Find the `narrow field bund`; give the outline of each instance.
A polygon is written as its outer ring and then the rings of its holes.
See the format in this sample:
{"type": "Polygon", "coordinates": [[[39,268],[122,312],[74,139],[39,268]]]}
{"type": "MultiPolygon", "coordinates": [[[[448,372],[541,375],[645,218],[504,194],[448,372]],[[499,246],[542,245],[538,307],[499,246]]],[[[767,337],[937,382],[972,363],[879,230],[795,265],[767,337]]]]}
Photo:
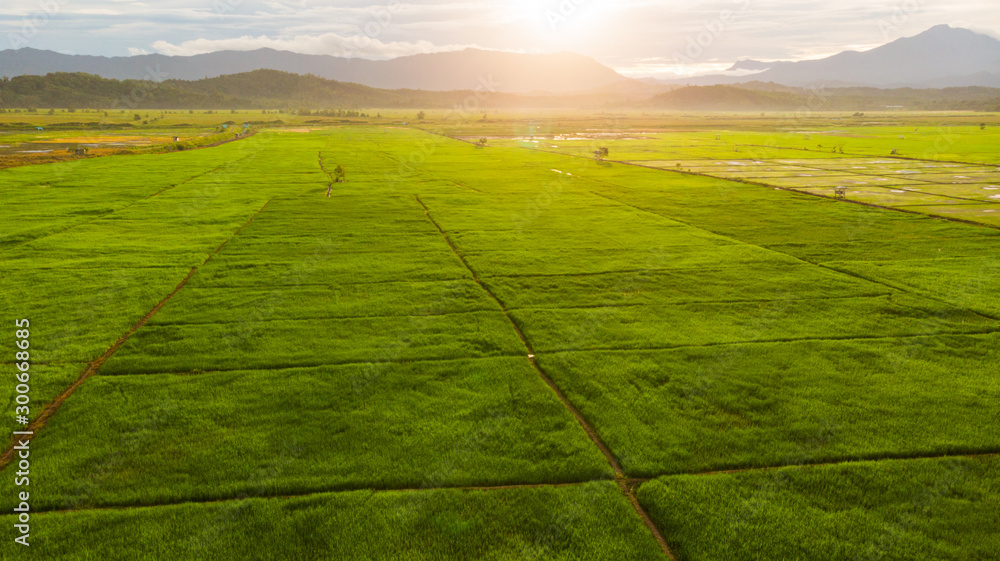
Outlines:
{"type": "Polygon", "coordinates": [[[616,458],[603,442],[594,428],[569,400],[558,386],[541,368],[535,361],[535,352],[530,342],[500,299],[483,284],[479,280],[472,269],[446,233],[431,215],[429,208],[416,196],[417,201],[423,208],[428,219],[434,224],[453,251],[458,256],[473,275],[474,281],[500,305],[508,321],[517,333],[523,344],[530,362],[538,374],[556,395],[565,407],[578,421],[589,437],[605,457],[615,472],[615,477],[620,487],[662,548],[665,555],[670,559],[674,558],[659,530],[642,507],[634,493],[623,480],[624,474],[616,458]]]}
{"type": "MultiPolygon", "coordinates": [[[[143,510],[186,505],[211,505],[242,502],[251,499],[274,501],[312,497],[364,493],[432,493],[436,491],[481,492],[494,492],[521,489],[551,489],[568,488],[603,483],[615,483],[605,478],[558,483],[532,483],[477,486],[456,486],[381,488],[365,487],[318,491],[281,495],[266,495],[251,497],[241,496],[193,501],[159,502],[152,504],[111,505],[79,507],[68,509],[39,509],[38,514],[61,515],[76,513],[143,510]]],[[[813,470],[818,468],[887,465],[910,462],[943,461],[974,461],[995,462],[1000,456],[1000,451],[974,454],[916,455],[905,457],[891,457],[874,459],[859,459],[830,462],[758,467],[686,474],[669,474],[645,478],[625,478],[620,481],[636,492],[645,484],[659,480],[690,477],[707,478],[745,474],[754,475],[780,474],[796,470],[813,470]]]]}
{"type": "MultiPolygon", "coordinates": [[[[76,381],[50,402],[41,411],[24,430],[30,433],[26,438],[19,438],[11,440],[33,441],[41,429],[45,427],[48,421],[69,397],[79,389],[88,379],[97,374],[98,370],[126,343],[128,339],[144,326],[173,297],[182,290],[193,275],[197,272],[197,268],[192,268],[171,293],[166,296],[99,357],[89,363],[76,381]]],[[[5,469],[15,457],[14,441],[0,457],[0,470],[5,469]]],[[[266,203],[263,207],[251,216],[247,222],[234,233],[233,237],[239,234],[266,207],[266,203]]],[[[231,237],[220,245],[218,249],[207,257],[201,265],[205,265],[209,260],[225,246],[231,237]]]]}

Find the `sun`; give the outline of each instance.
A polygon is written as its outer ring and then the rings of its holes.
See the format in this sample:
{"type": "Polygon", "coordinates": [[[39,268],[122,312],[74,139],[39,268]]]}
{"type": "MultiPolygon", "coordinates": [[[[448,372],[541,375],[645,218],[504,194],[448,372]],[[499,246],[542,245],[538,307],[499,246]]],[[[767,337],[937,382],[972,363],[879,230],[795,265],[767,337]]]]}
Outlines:
{"type": "Polygon", "coordinates": [[[554,39],[568,39],[585,33],[592,27],[600,25],[601,14],[607,11],[608,3],[600,0],[515,0],[507,4],[512,17],[525,24],[534,33],[554,39]]]}

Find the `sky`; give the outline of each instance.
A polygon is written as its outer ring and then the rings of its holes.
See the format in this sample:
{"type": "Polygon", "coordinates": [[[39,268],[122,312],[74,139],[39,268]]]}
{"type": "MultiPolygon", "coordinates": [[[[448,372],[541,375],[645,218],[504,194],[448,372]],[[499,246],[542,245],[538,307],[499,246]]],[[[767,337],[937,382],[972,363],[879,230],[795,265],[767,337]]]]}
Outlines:
{"type": "Polygon", "coordinates": [[[1000,36],[1000,13],[994,0],[891,0],[883,3],[866,0],[439,0],[342,0],[333,2],[313,0],[2,0],[0,7],[0,49],[29,47],[71,54],[122,56],[141,54],[191,55],[221,50],[249,50],[264,47],[304,53],[382,59],[421,53],[477,48],[529,53],[571,51],[590,56],[628,76],[674,78],[723,71],[738,59],[797,60],[820,58],[846,50],[866,50],[943,23],[1000,36]]]}

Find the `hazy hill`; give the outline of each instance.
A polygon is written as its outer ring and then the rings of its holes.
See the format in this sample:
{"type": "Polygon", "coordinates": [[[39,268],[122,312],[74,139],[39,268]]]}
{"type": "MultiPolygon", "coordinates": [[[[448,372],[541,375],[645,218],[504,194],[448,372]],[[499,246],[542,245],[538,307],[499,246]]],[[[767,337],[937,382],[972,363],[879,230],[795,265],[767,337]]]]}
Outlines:
{"type": "MultiPolygon", "coordinates": [[[[314,110],[383,108],[450,109],[475,96],[471,89],[440,92],[421,90],[390,90],[270,70],[260,70],[194,81],[168,80],[161,82],[130,80],[118,81],[81,73],[55,73],[44,76],[20,76],[0,82],[0,108],[179,109],[307,109],[314,110]]],[[[907,89],[842,88],[823,90],[823,103],[816,105],[816,93],[811,90],[761,82],[753,82],[740,86],[681,87],[663,94],[664,86],[616,87],[599,88],[583,94],[559,95],[524,95],[505,93],[492,94],[481,101],[481,109],[524,108],[721,110],[726,111],[786,110],[795,111],[808,107],[818,110],[874,110],[896,105],[915,110],[959,110],[1000,111],[1000,90],[987,88],[907,89]]],[[[478,111],[471,111],[467,118],[478,118],[478,111]]]]}
{"type": "Polygon", "coordinates": [[[798,94],[754,90],[722,85],[696,86],[682,88],[656,96],[648,103],[652,106],[665,109],[714,111],[719,110],[739,111],[752,110],[793,110],[803,101],[798,94]]]}
{"type": "Polygon", "coordinates": [[[882,87],[924,86],[934,81],[938,86],[1000,85],[1000,40],[964,29],[941,25],[932,28],[914,37],[900,39],[886,45],[864,52],[847,51],[825,59],[780,65],[755,76],[755,79],[793,85],[837,83],[882,87]]]}
{"type": "Polygon", "coordinates": [[[866,52],[848,51],[823,59],[795,62],[763,62],[751,60],[740,60],[729,70],[764,70],[756,74],[740,76],[726,75],[715,75],[664,81],[664,83],[699,85],[736,84],[752,81],[771,82],[793,86],[836,87],[866,86],[884,88],[914,87],[919,88],[967,87],[974,86],[1000,87],[1000,40],[965,29],[939,25],[913,37],[903,38],[866,52]]]}
{"type": "Polygon", "coordinates": [[[479,87],[490,87],[499,92],[543,92],[564,93],[591,90],[628,79],[588,57],[571,53],[541,54],[522,54],[471,49],[455,52],[423,54],[382,61],[319,55],[307,55],[269,49],[250,51],[224,51],[187,57],[173,57],[155,54],[130,57],[76,56],[27,48],[0,51],[0,74],[9,76],[40,75],[58,72],[85,73],[118,80],[196,80],[265,69],[271,69],[297,74],[311,74],[328,79],[386,89],[419,89],[439,91],[473,90],[479,87]]]}
{"type": "MultiPolygon", "coordinates": [[[[309,75],[305,76],[269,70],[249,72],[195,81],[169,80],[161,82],[107,79],[85,73],[54,73],[43,76],[18,76],[0,84],[0,107],[81,108],[114,109],[259,109],[296,109],[300,108],[353,109],[368,107],[445,107],[460,101],[471,92],[434,92],[407,90],[384,90],[356,84],[338,82],[309,75]]],[[[497,94],[502,98],[510,94],[497,94]]]]}
{"type": "MultiPolygon", "coordinates": [[[[0,108],[27,108],[158,109],[309,109],[313,110],[383,108],[450,109],[476,97],[475,90],[432,91],[404,89],[390,90],[331,80],[312,75],[300,75],[270,70],[248,72],[193,81],[167,80],[160,82],[136,80],[114,80],[83,73],[54,73],[43,76],[18,76],[0,83],[0,108]]],[[[497,93],[484,97],[481,102],[482,108],[565,108],[625,106],[638,99],[647,99],[661,87],[643,95],[643,91],[625,92],[596,90],[578,95],[524,95],[497,93]]],[[[470,111],[466,118],[478,117],[477,111],[470,111]]]]}

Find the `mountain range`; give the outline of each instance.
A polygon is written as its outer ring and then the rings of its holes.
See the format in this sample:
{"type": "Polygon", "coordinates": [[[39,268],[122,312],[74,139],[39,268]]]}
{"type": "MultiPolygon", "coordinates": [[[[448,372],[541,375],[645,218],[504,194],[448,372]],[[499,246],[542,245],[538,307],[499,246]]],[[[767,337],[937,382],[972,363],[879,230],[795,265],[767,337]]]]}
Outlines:
{"type": "Polygon", "coordinates": [[[910,38],[903,38],[865,52],[847,51],[820,60],[768,62],[746,59],[737,61],[730,70],[739,73],[664,81],[631,80],[591,58],[573,53],[527,54],[471,49],[460,51],[415,55],[388,60],[372,60],[296,53],[266,49],[250,51],[223,51],[184,57],[154,54],[128,57],[69,55],[27,48],[0,51],[0,74],[8,76],[41,75],[58,72],[85,73],[116,80],[197,80],[267,69],[346,82],[387,90],[403,89],[437,91],[472,90],[525,94],[554,94],[610,92],[656,95],[667,91],[666,85],[709,85],[766,82],[801,87],[947,88],[977,86],[1000,87],[1000,40],[970,30],[941,25],[910,38]]]}
{"type": "Polygon", "coordinates": [[[816,94],[808,89],[753,82],[736,86],[660,87],[655,91],[671,90],[654,95],[643,89],[609,87],[581,94],[555,94],[533,95],[502,93],[479,95],[474,90],[436,91],[399,89],[390,90],[271,70],[257,70],[194,81],[166,80],[160,82],[107,79],[84,73],[51,73],[44,76],[20,76],[0,81],[0,111],[14,111],[48,109],[118,111],[148,109],[233,110],[281,110],[304,114],[318,111],[340,113],[345,110],[404,108],[417,110],[465,108],[464,118],[479,118],[479,113],[497,109],[521,108],[610,109],[742,111],[797,111],[805,107],[819,110],[856,112],[898,107],[914,110],[1000,111],[1000,90],[989,88],[912,89],[834,88],[824,90],[817,107],[816,94]]]}
{"type": "Polygon", "coordinates": [[[613,70],[588,57],[567,52],[551,54],[525,54],[469,49],[461,51],[415,55],[388,60],[374,60],[303,54],[267,49],[248,51],[223,51],[186,57],[154,54],[128,57],[109,57],[72,55],[26,48],[0,51],[0,74],[9,76],[40,75],[56,72],[87,73],[110,79],[127,80],[194,80],[267,69],[305,75],[310,74],[326,79],[355,83],[382,89],[410,89],[439,91],[487,89],[498,92],[515,93],[545,92],[560,93],[593,89],[628,80],[613,70]]]}
{"type": "Polygon", "coordinates": [[[1000,88],[1000,41],[988,35],[940,24],[914,37],[903,38],[865,52],[847,51],[818,60],[765,62],[749,59],[736,62],[728,71],[760,71],[752,74],[703,76],[687,79],[661,81],[670,84],[711,85],[756,82],[770,82],[791,86],[816,87],[938,88],[979,86],[1000,88]]]}

